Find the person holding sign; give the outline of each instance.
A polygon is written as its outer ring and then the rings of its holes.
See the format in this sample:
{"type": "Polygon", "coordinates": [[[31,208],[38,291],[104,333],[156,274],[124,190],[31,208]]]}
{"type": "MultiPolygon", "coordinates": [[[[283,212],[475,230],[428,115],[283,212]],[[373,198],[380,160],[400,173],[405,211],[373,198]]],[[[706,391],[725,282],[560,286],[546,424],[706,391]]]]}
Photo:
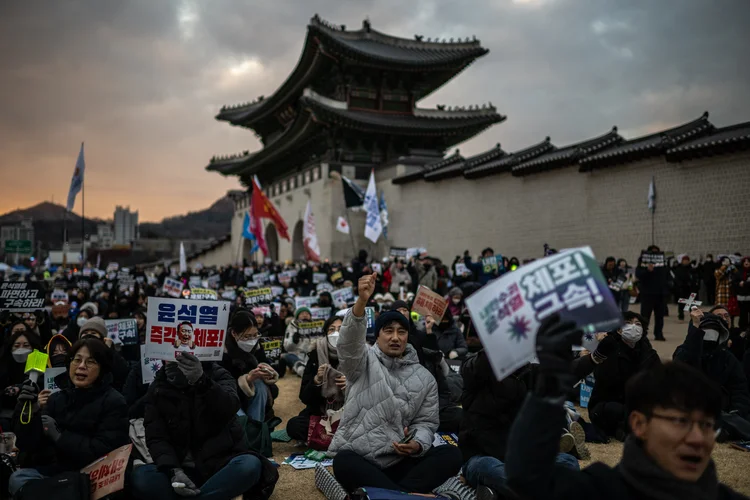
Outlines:
{"type": "Polygon", "coordinates": [[[496,256],[493,249],[489,247],[482,250],[481,257],[481,261],[473,263],[468,250],[464,251],[464,263],[468,269],[472,271],[478,278],[481,285],[484,285],[490,281],[500,276],[506,271],[502,264],[502,256],[496,256]]]}
{"type": "Polygon", "coordinates": [[[627,382],[640,371],[649,369],[661,363],[659,357],[647,338],[648,325],[643,317],[634,312],[624,312],[625,325],[613,332],[598,334],[598,344],[594,352],[582,356],[573,362],[574,375],[582,379],[593,372],[595,383],[589,402],[589,414],[592,423],[607,436],[612,436],[623,442],[627,433],[627,414],[625,406],[625,390],[627,382]]]}
{"type": "Polygon", "coordinates": [[[15,413],[13,430],[17,437],[17,446],[22,452],[20,459],[22,467],[10,477],[9,492],[15,495],[29,482],[69,471],[77,471],[117,448],[129,443],[128,430],[127,407],[124,397],[112,387],[111,360],[109,350],[102,342],[94,339],[81,339],[72,346],[68,360],[68,376],[64,381],[58,378],[60,390],[50,396],[43,411],[38,407],[38,389],[31,381],[24,384],[15,413]],[[27,423],[20,418],[24,402],[32,406],[31,420],[27,423]]]}
{"type": "Polygon", "coordinates": [[[308,430],[310,426],[310,416],[322,417],[327,415],[326,410],[339,410],[344,404],[344,392],[347,383],[346,376],[338,370],[339,362],[337,346],[342,322],[341,318],[333,316],[326,320],[324,327],[325,336],[319,337],[309,355],[302,381],[299,398],[306,406],[298,416],[290,419],[287,424],[287,432],[290,437],[299,441],[306,442],[308,438],[308,430]]]}
{"type": "Polygon", "coordinates": [[[389,291],[397,297],[401,290],[408,291],[412,290],[412,280],[411,275],[407,269],[402,259],[396,259],[390,267],[391,282],[389,291]]]}
{"type": "Polygon", "coordinates": [[[266,459],[248,448],[244,430],[236,415],[240,407],[236,379],[216,362],[201,363],[193,354],[181,352],[175,361],[169,361],[156,375],[147,396],[144,424],[147,446],[154,463],[134,468],[131,480],[133,497],[141,500],[178,498],[182,496],[199,496],[230,499],[248,492],[263,498],[269,498],[279,474],[266,459]]]}
{"type": "Polygon", "coordinates": [[[426,335],[424,343],[424,347],[434,350],[439,350],[449,359],[463,359],[469,351],[464,336],[455,325],[453,318],[449,309],[446,309],[442,318],[438,324],[433,316],[428,314],[425,318],[425,329],[426,335]]]}
{"type": "Polygon", "coordinates": [[[664,342],[663,329],[666,306],[666,298],[669,293],[667,279],[668,268],[664,263],[664,255],[657,246],[651,246],[639,259],[636,274],[639,284],[641,307],[641,316],[648,322],[653,311],[654,319],[654,340],[664,342]]]}
{"type": "Polygon", "coordinates": [[[409,323],[401,313],[390,311],[380,315],[375,323],[376,341],[374,347],[366,344],[366,306],[375,289],[376,274],[362,276],[358,284],[359,296],[354,306],[345,316],[337,345],[340,371],[346,376],[349,394],[338,429],[329,448],[329,454],[334,456],[333,467],[336,478],[347,491],[351,492],[360,487],[368,486],[415,493],[428,493],[458,472],[462,464],[460,451],[454,446],[431,447],[439,422],[439,407],[437,383],[428,370],[419,364],[416,352],[408,343],[409,323]]]}
{"type": "Polygon", "coordinates": [[[259,341],[261,337],[255,317],[249,310],[237,310],[229,321],[229,333],[225,345],[224,353],[221,364],[237,381],[240,392],[241,408],[248,417],[258,422],[265,422],[272,414],[274,398],[280,393],[276,384],[280,376],[269,364],[262,346],[259,341]]]}
{"type": "Polygon", "coordinates": [[[313,346],[312,339],[308,336],[302,336],[299,332],[299,323],[309,322],[313,319],[310,309],[306,307],[301,307],[296,309],[295,314],[295,318],[287,327],[284,340],[284,348],[286,352],[282,356],[285,362],[294,373],[301,377],[303,376],[309,353],[313,346]]]}
{"type": "Polygon", "coordinates": [[[25,366],[28,355],[35,350],[42,350],[42,346],[37,335],[30,330],[24,323],[19,322],[13,328],[14,332],[5,343],[0,360],[0,408],[0,426],[4,429],[11,429],[11,418],[24,382],[27,378],[25,374],[25,366]]]}
{"type": "Polygon", "coordinates": [[[594,464],[579,473],[554,466],[560,427],[565,420],[565,410],[561,404],[577,379],[571,370],[572,345],[580,345],[582,332],[571,322],[561,323],[558,315],[553,315],[539,327],[536,343],[541,375],[534,394],[527,397],[509,435],[506,469],[509,486],[515,497],[553,500],[572,499],[720,499],[745,498],[719,482],[711,456],[721,411],[721,390],[693,367],[677,362],[656,365],[635,375],[626,388],[627,421],[632,433],[626,440],[620,462],[613,468],[601,463],[594,464]]]}

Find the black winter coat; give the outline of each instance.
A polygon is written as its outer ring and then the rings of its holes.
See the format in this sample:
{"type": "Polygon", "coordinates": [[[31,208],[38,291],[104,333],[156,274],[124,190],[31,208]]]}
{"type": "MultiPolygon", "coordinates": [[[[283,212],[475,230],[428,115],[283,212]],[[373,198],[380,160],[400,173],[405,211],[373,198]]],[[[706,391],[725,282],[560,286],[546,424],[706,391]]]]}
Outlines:
{"type": "Polygon", "coordinates": [[[146,398],[149,386],[143,383],[142,372],[142,363],[138,363],[132,367],[125,382],[122,393],[128,405],[128,418],[131,419],[143,418],[145,414],[145,410],[146,398]]]}
{"type": "Polygon", "coordinates": [[[648,268],[640,266],[640,259],[639,264],[636,270],[636,276],[639,288],[641,294],[646,295],[665,295],[669,294],[668,277],[669,270],[667,266],[654,267],[653,271],[649,271],[648,268]]]}
{"type": "Polygon", "coordinates": [[[720,386],[722,391],[722,410],[726,412],[737,411],[744,419],[750,417],[750,393],[742,364],[738,361],[736,357],[722,345],[712,350],[705,350],[703,341],[704,331],[694,326],[691,321],[688,327],[688,333],[684,343],[676,349],[672,359],[687,363],[699,369],[720,386]]]}
{"type": "Polygon", "coordinates": [[[581,379],[585,378],[588,374],[593,373],[595,378],[595,384],[589,402],[589,408],[594,408],[599,402],[612,402],[625,403],[625,385],[630,378],[642,370],[646,370],[661,363],[658,353],[653,348],[645,335],[637,342],[634,348],[628,347],[617,332],[612,332],[608,334],[617,339],[617,352],[598,365],[593,362],[591,355],[587,355],[577,359],[573,363],[573,370],[576,376],[581,379]]]}
{"type": "MultiPolygon", "coordinates": [[[[239,385],[239,378],[247,374],[254,369],[261,363],[270,365],[260,341],[256,345],[251,353],[244,352],[239,347],[233,337],[228,337],[226,344],[228,352],[224,353],[221,363],[221,366],[228,371],[239,385]]],[[[274,417],[273,410],[274,399],[278,397],[279,391],[278,387],[274,384],[268,385],[271,396],[267,401],[265,412],[267,421],[274,417]]],[[[240,399],[241,408],[246,409],[250,401],[248,396],[242,390],[238,390],[238,395],[240,399]]]]}
{"type": "Polygon", "coordinates": [[[463,378],[463,393],[462,397],[463,415],[459,436],[459,447],[462,453],[464,462],[477,455],[492,456],[504,462],[510,428],[525,398],[529,381],[527,376],[531,370],[526,367],[498,382],[491,368],[486,352],[482,350],[466,359],[461,368],[461,374],[463,378]]]}
{"type": "MultiPolygon", "coordinates": [[[[308,416],[323,416],[323,410],[326,404],[326,400],[321,393],[321,387],[314,383],[314,378],[318,371],[319,365],[317,349],[312,349],[308,355],[308,359],[302,379],[299,396],[300,399],[306,406],[301,414],[308,416]]],[[[330,359],[330,365],[334,368],[338,368],[338,360],[330,359]]]]}
{"type": "Polygon", "coordinates": [[[424,349],[425,361],[424,365],[436,380],[438,386],[439,408],[441,411],[447,408],[460,406],[463,393],[463,380],[461,376],[450,368],[447,364],[443,362],[444,357],[442,352],[428,349],[424,349]]]}
{"type": "Polygon", "coordinates": [[[158,371],[148,393],[144,421],[147,445],[156,466],[167,475],[173,468],[183,468],[189,451],[196,466],[188,471],[198,484],[202,484],[236,456],[243,454],[251,454],[257,457],[264,466],[259,484],[251,491],[250,498],[269,498],[278,479],[278,473],[268,460],[249,449],[243,429],[236,415],[240,405],[236,382],[230,373],[216,363],[203,363],[204,374],[194,386],[181,389],[169,383],[164,368],[158,371]]]}
{"type": "Polygon", "coordinates": [[[434,325],[432,334],[424,334],[424,338],[423,347],[428,349],[441,351],[447,357],[451,351],[455,350],[460,358],[464,358],[468,353],[468,347],[465,339],[459,328],[451,325],[444,330],[440,330],[438,325],[434,325]]]}
{"type": "Polygon", "coordinates": [[[33,413],[31,423],[24,425],[20,423],[20,415],[21,405],[18,405],[14,419],[14,431],[17,436],[17,447],[23,451],[22,466],[56,465],[60,472],[81,469],[115,449],[129,443],[129,424],[127,416],[127,407],[124,397],[111,387],[111,374],[106,374],[89,389],[75,389],[66,372],[55,379],[62,390],[50,396],[43,413],[55,419],[61,432],[59,440],[54,443],[44,436],[40,412],[33,413]]]}

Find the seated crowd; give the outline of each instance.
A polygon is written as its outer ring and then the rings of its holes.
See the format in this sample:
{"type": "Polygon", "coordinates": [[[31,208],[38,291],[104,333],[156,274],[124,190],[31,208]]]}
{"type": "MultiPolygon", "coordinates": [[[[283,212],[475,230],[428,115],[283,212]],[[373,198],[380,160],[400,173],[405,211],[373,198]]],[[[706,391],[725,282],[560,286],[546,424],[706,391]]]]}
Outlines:
{"type": "MultiPolygon", "coordinates": [[[[15,471],[2,479],[11,498],[34,498],[40,481],[75,472],[125,444],[133,443],[123,498],[269,499],[279,478],[269,434],[281,424],[274,411],[280,377],[290,376],[299,383],[299,399],[305,409],[285,423],[287,436],[333,457],[332,471],[316,468],[337,487],[323,490],[328,498],[342,499],[364,487],[458,499],[496,499],[679,498],[714,499],[743,497],[720,483],[710,454],[717,441],[750,440],[750,345],[745,332],[734,331],[727,307],[719,305],[705,311],[693,306],[684,342],[674,353],[672,362],[663,363],[648,339],[648,319],[623,307],[624,324],[615,330],[597,334],[586,350],[573,349],[582,344],[582,331],[553,314],[541,325],[537,337],[538,363],[529,363],[498,382],[481,343],[466,344],[474,328],[464,300],[482,284],[519,266],[517,259],[489,272],[466,254],[461,261],[471,275],[451,281],[431,259],[368,261],[365,252],[349,266],[305,266],[275,308],[232,305],[221,362],[201,362],[189,351],[162,365],[150,384],[144,382],[140,346],[122,346],[109,339],[105,319],[135,317],[140,345],[146,338],[148,297],[161,294],[153,285],[121,292],[104,287],[97,293],[71,288],[69,303],[83,304],[64,315],[59,308],[2,317],[5,331],[0,358],[0,427],[16,435],[15,471]],[[586,442],[608,442],[611,438],[625,443],[622,459],[615,468],[596,463],[582,470],[578,462],[591,459],[586,442]],[[25,374],[26,361],[33,350],[48,353],[48,367],[64,369],[54,380],[58,390],[48,390],[25,374]],[[441,291],[448,305],[442,317],[416,315],[411,306],[419,284],[441,291]],[[319,336],[303,332],[314,316],[310,307],[297,306],[289,291],[316,297],[315,309],[331,308],[319,336]],[[337,288],[353,288],[349,303],[335,303],[329,290],[314,290],[313,273],[325,273],[337,288]],[[586,420],[576,409],[579,380],[593,384],[586,420]],[[436,444],[440,435],[452,434],[457,446],[436,444]],[[278,339],[281,352],[266,352],[265,342],[278,339]],[[374,308],[374,321],[368,326],[368,308],[374,308]]],[[[245,279],[241,267],[222,270],[221,284],[237,283],[245,279]]],[[[482,258],[494,257],[492,249],[484,249],[482,258]]]]}

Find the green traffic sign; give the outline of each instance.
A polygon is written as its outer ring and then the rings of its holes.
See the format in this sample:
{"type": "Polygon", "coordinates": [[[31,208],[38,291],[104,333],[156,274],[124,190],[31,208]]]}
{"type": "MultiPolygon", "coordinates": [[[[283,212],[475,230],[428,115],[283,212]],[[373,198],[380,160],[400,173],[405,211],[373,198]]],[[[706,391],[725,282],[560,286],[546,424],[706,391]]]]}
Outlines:
{"type": "Polygon", "coordinates": [[[5,252],[7,253],[32,254],[32,242],[29,240],[5,240],[5,252]]]}

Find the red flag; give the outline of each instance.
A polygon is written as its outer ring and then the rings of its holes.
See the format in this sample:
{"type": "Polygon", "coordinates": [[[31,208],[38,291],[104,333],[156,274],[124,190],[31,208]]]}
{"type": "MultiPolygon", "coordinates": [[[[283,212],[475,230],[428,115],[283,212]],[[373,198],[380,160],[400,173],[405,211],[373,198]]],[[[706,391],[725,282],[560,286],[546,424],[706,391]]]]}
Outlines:
{"type": "Polygon", "coordinates": [[[253,190],[251,202],[253,214],[257,219],[266,218],[270,219],[275,225],[280,237],[291,241],[288,232],[288,227],[281,216],[275,208],[272,203],[265,195],[257,184],[254,178],[253,180],[253,190]]]}
{"type": "Polygon", "coordinates": [[[252,203],[248,209],[249,219],[249,228],[250,232],[254,235],[256,243],[261,251],[262,251],[264,256],[268,256],[269,251],[263,234],[263,227],[258,218],[254,216],[253,210],[252,203]]]}

